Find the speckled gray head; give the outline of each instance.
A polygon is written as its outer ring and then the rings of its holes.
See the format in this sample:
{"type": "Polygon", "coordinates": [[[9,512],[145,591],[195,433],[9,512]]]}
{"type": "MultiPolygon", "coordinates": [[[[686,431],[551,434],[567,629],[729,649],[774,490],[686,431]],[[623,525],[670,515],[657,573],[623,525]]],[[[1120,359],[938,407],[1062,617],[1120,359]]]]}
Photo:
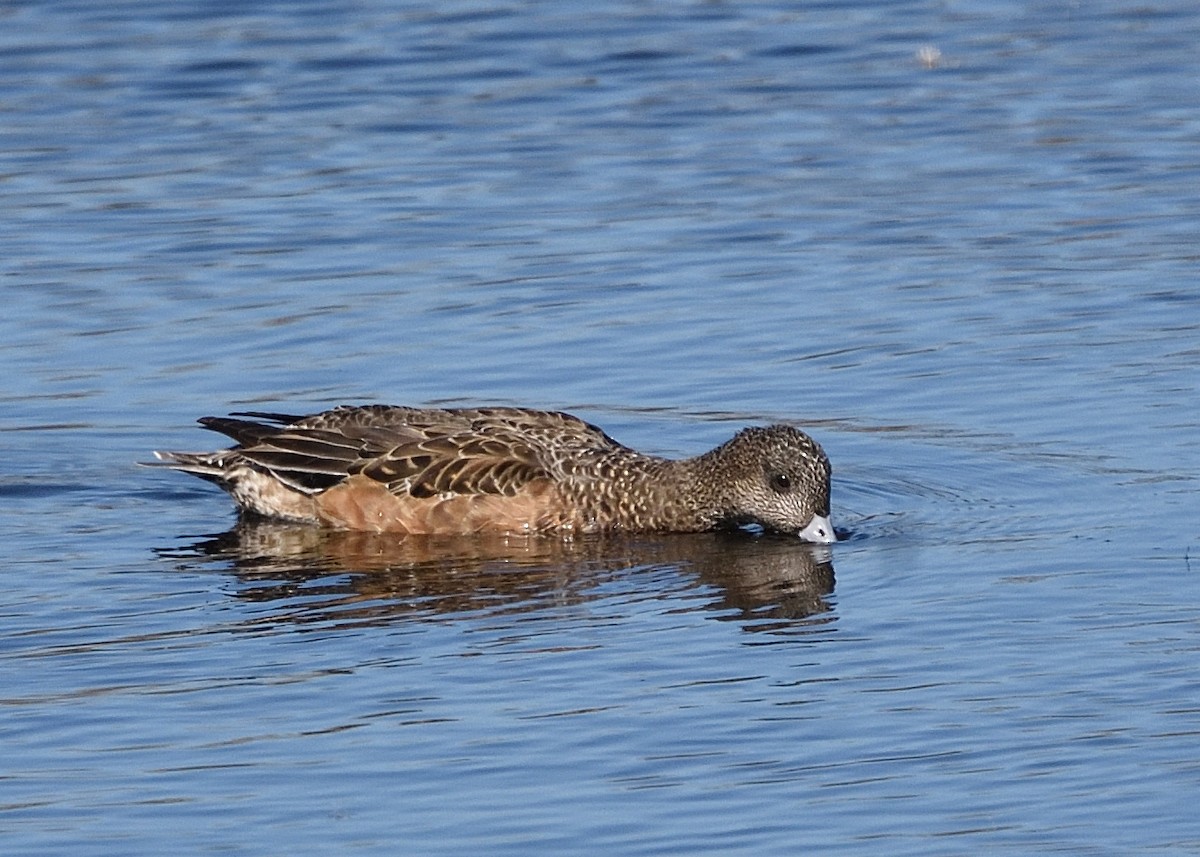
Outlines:
{"type": "Polygon", "coordinates": [[[837,541],[830,515],[830,489],[831,467],[828,457],[818,443],[801,430],[787,425],[746,428],[712,453],[720,462],[725,490],[726,519],[735,524],[758,524],[769,530],[794,535],[816,544],[830,544],[837,541]]]}

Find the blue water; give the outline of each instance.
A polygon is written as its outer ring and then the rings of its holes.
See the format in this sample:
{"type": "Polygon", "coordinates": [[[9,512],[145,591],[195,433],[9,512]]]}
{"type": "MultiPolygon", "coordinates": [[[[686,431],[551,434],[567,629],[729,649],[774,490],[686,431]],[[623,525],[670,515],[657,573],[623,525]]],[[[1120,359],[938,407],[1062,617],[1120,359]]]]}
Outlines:
{"type": "Polygon", "coordinates": [[[475,3],[108,3],[13,3],[0,12],[0,251],[4,311],[0,315],[0,844],[10,854],[948,854],[1182,854],[1200,852],[1200,527],[1200,295],[1196,238],[1200,212],[1200,12],[1191,3],[475,3]],[[225,495],[196,479],[135,466],[154,450],[216,448],[193,419],[249,407],[293,412],[372,400],[404,404],[503,403],[570,409],[640,450],[695,455],[755,421],[792,420],[821,440],[834,463],[834,521],[846,538],[827,552],[775,538],[717,536],[515,541],[442,540],[416,546],[284,526],[239,526],[225,495]]]}

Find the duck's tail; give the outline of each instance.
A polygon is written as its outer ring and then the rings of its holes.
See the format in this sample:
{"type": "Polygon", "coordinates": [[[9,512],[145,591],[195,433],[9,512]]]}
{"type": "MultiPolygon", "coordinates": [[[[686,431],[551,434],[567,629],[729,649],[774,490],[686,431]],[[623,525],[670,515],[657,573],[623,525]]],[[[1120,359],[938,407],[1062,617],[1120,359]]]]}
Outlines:
{"type": "Polygon", "coordinates": [[[153,455],[158,460],[151,462],[142,462],[145,466],[156,467],[163,467],[189,473],[212,482],[221,483],[226,482],[228,471],[228,461],[225,451],[202,453],[176,452],[154,450],[153,455]]]}

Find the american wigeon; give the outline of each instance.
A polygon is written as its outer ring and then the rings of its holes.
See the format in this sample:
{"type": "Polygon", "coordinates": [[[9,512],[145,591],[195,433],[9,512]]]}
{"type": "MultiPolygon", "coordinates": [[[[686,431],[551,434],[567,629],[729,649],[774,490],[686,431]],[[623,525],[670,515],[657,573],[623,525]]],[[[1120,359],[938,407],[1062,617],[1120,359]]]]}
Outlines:
{"type": "Polygon", "coordinates": [[[752,524],[826,545],[837,540],[830,519],[830,463],[818,442],[788,424],[746,428],[717,448],[691,459],[673,460],[641,454],[614,441],[599,428],[569,414],[506,407],[437,409],[369,405],[343,406],[309,416],[254,412],[199,419],[200,424],[231,437],[238,445],[212,453],[155,452],[161,463],[219,484],[245,510],[265,516],[355,530],[423,534],[637,531],[694,532],[752,524]]]}

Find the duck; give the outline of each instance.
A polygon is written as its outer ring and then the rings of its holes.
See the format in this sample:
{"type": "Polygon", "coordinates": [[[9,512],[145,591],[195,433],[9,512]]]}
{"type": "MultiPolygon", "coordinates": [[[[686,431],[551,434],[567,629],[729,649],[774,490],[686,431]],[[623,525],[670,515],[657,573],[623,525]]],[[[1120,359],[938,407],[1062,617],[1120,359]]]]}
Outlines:
{"type": "Polygon", "coordinates": [[[717,448],[691,458],[673,459],[640,453],[619,443],[595,425],[565,412],[512,407],[426,408],[371,404],[344,405],[310,415],[249,411],[198,419],[200,425],[233,439],[235,446],[213,452],[155,452],[156,463],[213,482],[229,493],[242,513],[345,530],[422,535],[636,532],[687,533],[751,527],[795,536],[810,543],[830,544],[838,540],[830,516],[831,463],[820,444],[802,430],[787,424],[745,427],[717,448]]]}

